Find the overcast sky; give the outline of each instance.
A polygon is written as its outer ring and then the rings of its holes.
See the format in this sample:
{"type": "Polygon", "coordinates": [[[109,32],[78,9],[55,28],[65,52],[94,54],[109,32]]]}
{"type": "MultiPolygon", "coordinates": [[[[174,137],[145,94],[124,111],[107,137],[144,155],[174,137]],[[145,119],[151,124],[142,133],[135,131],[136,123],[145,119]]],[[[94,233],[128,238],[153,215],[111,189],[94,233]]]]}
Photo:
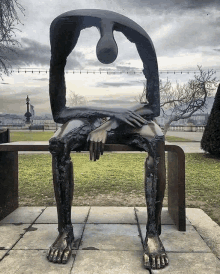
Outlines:
{"type": "MultiPolygon", "coordinates": [[[[11,55],[10,57],[13,68],[49,68],[50,54],[49,29],[53,19],[62,13],[76,9],[103,9],[113,11],[128,17],[141,26],[151,38],[155,47],[158,60],[159,70],[174,69],[178,70],[187,69],[196,70],[199,64],[205,69],[220,69],[220,0],[206,0],[130,0],[123,1],[119,0],[72,0],[44,0],[18,0],[25,9],[24,16],[18,11],[20,19],[23,25],[17,25],[21,32],[16,31],[16,37],[20,42],[22,46],[17,49],[18,55],[11,55]]],[[[131,75],[125,74],[114,75],[100,74],[73,74],[67,73],[66,78],[67,94],[71,90],[86,97],[91,102],[102,103],[102,105],[123,104],[130,101],[143,90],[144,75],[140,74],[131,75]]],[[[50,112],[48,85],[49,81],[48,73],[19,73],[15,72],[9,77],[5,77],[0,83],[0,112],[15,113],[21,114],[25,112],[25,99],[28,93],[37,115],[50,112]]],[[[68,58],[67,69],[92,69],[96,70],[108,68],[124,70],[135,69],[142,69],[142,63],[137,52],[135,45],[129,42],[124,35],[118,32],[113,33],[118,46],[118,56],[115,62],[109,65],[104,65],[99,62],[96,56],[96,46],[100,36],[97,28],[87,28],[81,32],[77,45],[68,58]]],[[[186,82],[189,78],[193,78],[193,74],[160,74],[160,78],[164,80],[168,77],[173,82],[186,82]]]]}

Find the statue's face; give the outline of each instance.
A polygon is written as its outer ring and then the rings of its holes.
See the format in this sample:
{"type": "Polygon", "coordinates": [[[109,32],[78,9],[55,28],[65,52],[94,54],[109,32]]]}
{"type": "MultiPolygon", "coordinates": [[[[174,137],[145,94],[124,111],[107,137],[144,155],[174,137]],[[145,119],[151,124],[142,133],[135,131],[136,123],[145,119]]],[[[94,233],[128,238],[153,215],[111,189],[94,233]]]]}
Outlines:
{"type": "Polygon", "coordinates": [[[117,57],[118,53],[118,48],[113,36],[112,33],[108,33],[103,35],[98,42],[96,49],[96,51],[97,57],[100,62],[104,64],[109,64],[115,61],[117,57]]]}

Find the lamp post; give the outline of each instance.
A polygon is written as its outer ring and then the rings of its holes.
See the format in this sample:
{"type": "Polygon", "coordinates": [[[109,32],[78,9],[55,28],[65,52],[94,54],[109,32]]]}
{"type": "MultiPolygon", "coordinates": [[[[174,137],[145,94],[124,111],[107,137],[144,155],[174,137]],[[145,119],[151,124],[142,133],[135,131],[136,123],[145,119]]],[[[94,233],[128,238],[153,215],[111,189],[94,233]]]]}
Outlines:
{"type": "Polygon", "coordinates": [[[26,122],[25,120],[26,124],[30,124],[31,122],[30,123],[30,118],[32,115],[29,110],[30,98],[29,100],[28,94],[26,100],[27,107],[27,111],[24,116],[26,117],[26,122]]]}

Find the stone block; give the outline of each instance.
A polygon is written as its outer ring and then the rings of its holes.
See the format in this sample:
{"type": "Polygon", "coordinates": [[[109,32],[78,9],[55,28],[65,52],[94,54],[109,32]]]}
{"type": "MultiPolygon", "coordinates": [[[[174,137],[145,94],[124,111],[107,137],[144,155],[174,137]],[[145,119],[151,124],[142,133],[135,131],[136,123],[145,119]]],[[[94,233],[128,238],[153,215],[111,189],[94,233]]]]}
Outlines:
{"type": "Polygon", "coordinates": [[[36,274],[40,273],[55,274],[63,274],[70,273],[73,263],[73,257],[71,257],[67,264],[57,264],[51,263],[46,259],[46,255],[47,251],[45,250],[12,250],[8,253],[10,254],[4,258],[1,262],[1,273],[14,274],[14,273],[19,274],[36,274]]]}
{"type": "Polygon", "coordinates": [[[107,223],[111,224],[115,223],[128,224],[136,224],[137,222],[135,218],[134,209],[133,207],[92,207],[90,211],[89,217],[87,223],[107,223]]]}
{"type": "Polygon", "coordinates": [[[218,265],[217,258],[211,253],[168,253],[169,260],[169,264],[166,268],[158,270],[152,270],[152,274],[169,274],[173,273],[178,274],[218,274],[218,265]]]}
{"type": "Polygon", "coordinates": [[[87,224],[84,231],[83,236],[83,242],[79,249],[84,249],[84,248],[88,249],[111,250],[144,250],[141,243],[141,239],[139,236],[137,225],[121,224],[122,225],[116,224],[87,224]]]}
{"type": "Polygon", "coordinates": [[[140,274],[146,274],[150,272],[143,267],[142,260],[143,252],[139,251],[115,251],[93,250],[79,250],[77,254],[74,264],[74,268],[72,269],[71,274],[92,274],[90,273],[99,274],[108,274],[112,273],[131,274],[137,273],[140,274]]]}
{"type": "MultiPolygon", "coordinates": [[[[146,224],[147,222],[147,207],[135,207],[135,210],[138,217],[138,220],[139,224],[146,224]]],[[[167,206],[162,208],[161,221],[162,225],[170,225],[174,224],[174,223],[169,214],[167,206]]],[[[190,225],[190,223],[187,218],[186,221],[186,225],[190,225]]]]}
{"type": "MultiPolygon", "coordinates": [[[[191,226],[190,225],[186,226],[186,231],[178,231],[176,227],[173,225],[162,225],[162,232],[160,236],[161,241],[162,241],[166,251],[173,252],[203,252],[207,253],[211,252],[210,248],[206,245],[196,230],[191,226]]],[[[140,226],[143,239],[144,240],[145,239],[146,231],[146,226],[142,225],[140,226]]]]}
{"type": "MultiPolygon", "coordinates": [[[[58,223],[57,212],[57,208],[55,207],[47,207],[41,216],[37,219],[35,223],[48,223],[53,224],[58,223]]],[[[71,219],[73,224],[76,223],[84,223],[88,214],[89,210],[90,207],[84,206],[80,207],[72,207],[71,212],[71,219]]]]}
{"type": "Polygon", "coordinates": [[[0,260],[1,260],[7,251],[8,250],[0,250],[0,260]]]}
{"type": "MultiPolygon", "coordinates": [[[[23,237],[16,245],[13,249],[17,250],[20,249],[34,249],[38,250],[39,249],[43,249],[47,250],[55,240],[58,235],[58,229],[57,224],[34,224],[31,228],[31,230],[27,232],[26,233],[23,237]]],[[[81,237],[83,229],[83,225],[81,224],[77,224],[75,225],[74,226],[74,230],[75,240],[78,242],[81,237]]]]}
{"type": "Polygon", "coordinates": [[[20,239],[21,234],[25,234],[25,228],[27,228],[30,224],[17,225],[11,224],[0,224],[0,249],[8,250],[8,249],[12,247],[12,245],[16,243],[16,241],[20,239]]]}
{"type": "Polygon", "coordinates": [[[196,208],[188,208],[187,210],[186,208],[186,213],[187,217],[191,223],[196,229],[201,236],[217,257],[220,259],[220,229],[219,225],[210,218],[203,210],[196,208]]]}
{"type": "Polygon", "coordinates": [[[33,222],[42,212],[45,208],[46,207],[19,207],[5,218],[4,219],[0,221],[0,224],[13,223],[22,223],[29,224],[33,222]]]}

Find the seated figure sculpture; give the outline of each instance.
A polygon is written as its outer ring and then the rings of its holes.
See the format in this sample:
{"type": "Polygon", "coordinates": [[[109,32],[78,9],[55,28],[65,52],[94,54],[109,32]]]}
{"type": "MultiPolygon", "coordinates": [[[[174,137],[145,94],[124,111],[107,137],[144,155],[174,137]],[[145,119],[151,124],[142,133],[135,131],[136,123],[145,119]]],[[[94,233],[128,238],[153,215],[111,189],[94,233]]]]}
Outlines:
{"type": "Polygon", "coordinates": [[[148,218],[146,228],[146,237],[144,241],[144,251],[143,258],[145,268],[160,269],[168,265],[168,258],[159,236],[161,232],[161,213],[165,187],[165,167],[164,136],[158,125],[152,119],[160,115],[159,78],[157,60],[154,47],[149,36],[138,24],[126,17],[117,13],[103,10],[73,10],[56,17],[51,24],[50,31],[51,53],[49,90],[52,113],[55,122],[63,124],[49,141],[49,149],[52,155],[52,160],[54,169],[53,180],[58,216],[58,229],[59,235],[48,251],[47,257],[50,262],[59,263],[66,263],[71,255],[71,249],[74,239],[73,227],[71,221],[71,210],[74,186],[73,181],[73,169],[70,155],[70,151],[81,151],[90,149],[90,160],[98,160],[103,153],[104,144],[126,144],[148,152],[145,171],[145,192],[148,218]],[[101,37],[97,44],[96,51],[98,60],[104,64],[110,64],[117,58],[118,48],[113,36],[113,30],[122,32],[129,41],[135,44],[144,67],[143,72],[147,81],[147,103],[134,105],[131,109],[82,106],[66,107],[66,91],[64,73],[67,58],[76,45],[81,30],[93,26],[97,27],[100,32],[101,37]],[[97,121],[105,117],[111,117],[108,121],[101,124],[97,121]]]}

